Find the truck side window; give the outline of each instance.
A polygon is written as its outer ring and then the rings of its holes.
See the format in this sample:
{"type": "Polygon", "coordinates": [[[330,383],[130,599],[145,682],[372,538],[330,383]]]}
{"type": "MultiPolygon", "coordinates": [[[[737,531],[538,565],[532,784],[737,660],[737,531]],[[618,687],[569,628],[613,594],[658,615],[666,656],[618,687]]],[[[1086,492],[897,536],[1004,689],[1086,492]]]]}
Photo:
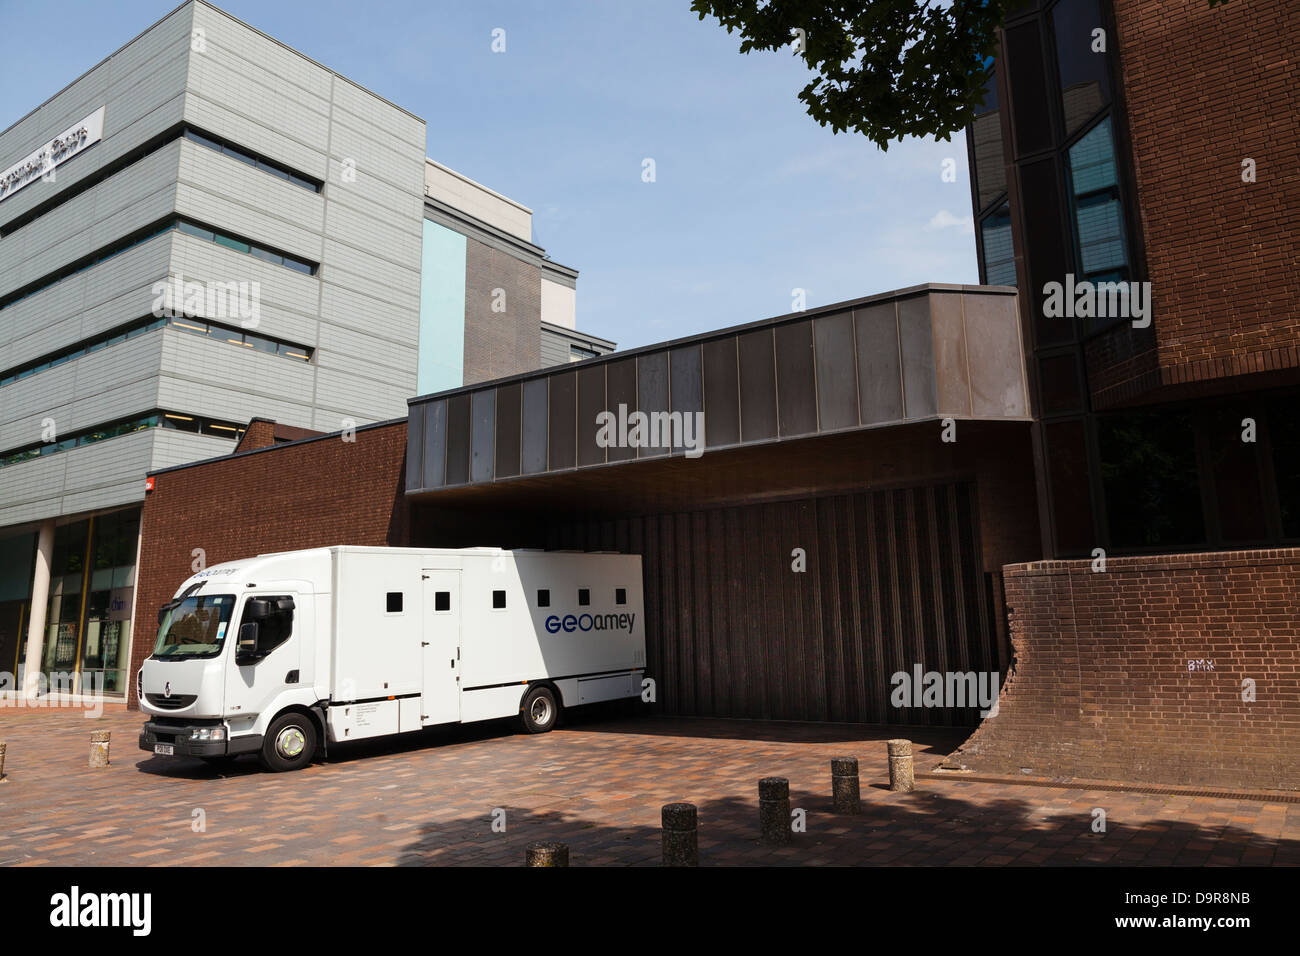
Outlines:
{"type": "Polygon", "coordinates": [[[492,605],[493,609],[504,609],[506,606],[506,594],[505,590],[493,590],[492,595],[492,605]]]}
{"type": "Polygon", "coordinates": [[[537,594],[537,607],[542,608],[550,607],[550,589],[538,589],[537,594]]]}
{"type": "MultiPolygon", "coordinates": [[[[267,653],[284,643],[292,634],[293,620],[292,597],[285,595],[265,596],[265,600],[269,601],[273,607],[279,602],[283,601],[287,602],[287,608],[275,611],[259,622],[257,648],[259,652],[267,653]]],[[[248,624],[249,618],[246,610],[242,621],[248,624]]]]}
{"type": "Polygon", "coordinates": [[[449,591],[435,591],[434,608],[435,612],[449,612],[451,608],[451,596],[449,591]]]}
{"type": "Polygon", "coordinates": [[[579,606],[590,606],[590,588],[580,588],[578,591],[578,602],[579,606]]]}
{"type": "Polygon", "coordinates": [[[394,614],[403,612],[403,592],[386,592],[386,613],[394,614]]]}
{"type": "Polygon", "coordinates": [[[627,593],[626,588],[615,588],[615,601],[616,605],[625,605],[627,602],[627,593]]]}

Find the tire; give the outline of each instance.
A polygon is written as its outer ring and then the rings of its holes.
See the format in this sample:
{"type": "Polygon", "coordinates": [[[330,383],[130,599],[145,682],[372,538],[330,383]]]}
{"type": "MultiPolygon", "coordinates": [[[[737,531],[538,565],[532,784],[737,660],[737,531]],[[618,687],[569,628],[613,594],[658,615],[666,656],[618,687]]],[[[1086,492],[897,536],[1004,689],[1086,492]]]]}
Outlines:
{"type": "Polygon", "coordinates": [[[553,692],[549,687],[541,686],[532,689],[525,697],[521,706],[520,720],[524,730],[532,735],[548,732],[555,726],[559,709],[553,692]]]}
{"type": "Polygon", "coordinates": [[[259,755],[259,762],[264,769],[274,772],[284,772],[298,770],[311,763],[317,747],[317,731],[313,719],[305,713],[290,711],[272,721],[264,738],[259,755]]]}

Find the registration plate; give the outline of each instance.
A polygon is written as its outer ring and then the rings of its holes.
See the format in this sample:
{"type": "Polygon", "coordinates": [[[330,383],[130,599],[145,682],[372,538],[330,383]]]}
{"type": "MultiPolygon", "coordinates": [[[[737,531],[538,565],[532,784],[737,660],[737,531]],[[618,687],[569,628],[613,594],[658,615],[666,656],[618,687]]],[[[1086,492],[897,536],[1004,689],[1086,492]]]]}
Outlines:
{"type": "Polygon", "coordinates": [[[154,753],[158,755],[174,755],[174,744],[160,743],[156,743],[154,749],[154,753]]]}

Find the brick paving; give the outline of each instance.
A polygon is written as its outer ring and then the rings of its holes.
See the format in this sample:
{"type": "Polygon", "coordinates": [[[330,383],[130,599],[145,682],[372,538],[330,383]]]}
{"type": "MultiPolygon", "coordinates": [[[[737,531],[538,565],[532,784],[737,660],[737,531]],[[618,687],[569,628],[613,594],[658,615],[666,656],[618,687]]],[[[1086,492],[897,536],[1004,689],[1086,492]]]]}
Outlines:
{"type": "Polygon", "coordinates": [[[576,721],[547,735],[525,736],[499,724],[440,729],[389,741],[354,744],[298,774],[266,774],[248,757],[219,772],[196,760],[157,758],[136,749],[141,715],[116,707],[94,721],[75,711],[0,709],[0,740],[8,741],[7,775],[0,787],[0,865],[517,865],[532,840],[563,840],[576,865],[656,865],[659,861],[659,807],[682,799],[699,805],[701,862],[706,865],[1061,864],[1290,865],[1300,862],[1300,804],[1266,800],[1054,788],[1007,783],[923,779],[911,795],[889,793],[884,739],[905,734],[916,744],[918,770],[929,770],[965,736],[949,729],[646,718],[576,721]],[[789,777],[792,806],[806,810],[807,830],[783,848],[758,844],[756,779],[770,774],[789,777]],[[864,809],[856,818],[831,813],[829,759],[841,754],[860,758],[864,809]],[[88,770],[89,734],[96,728],[113,731],[112,766],[88,770]],[[1093,809],[1106,811],[1106,833],[1093,833],[1093,809]],[[506,833],[492,831],[495,809],[505,810],[506,833]],[[199,810],[207,829],[195,832],[199,810]]]}

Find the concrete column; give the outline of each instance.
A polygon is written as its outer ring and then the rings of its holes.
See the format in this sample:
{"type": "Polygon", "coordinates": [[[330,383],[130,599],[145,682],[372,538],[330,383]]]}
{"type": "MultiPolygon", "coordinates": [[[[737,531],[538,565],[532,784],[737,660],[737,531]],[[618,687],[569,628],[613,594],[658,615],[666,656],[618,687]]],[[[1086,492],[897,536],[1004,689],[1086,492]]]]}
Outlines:
{"type": "Polygon", "coordinates": [[[55,521],[51,518],[42,523],[39,534],[31,597],[31,605],[24,665],[23,698],[30,701],[36,698],[47,615],[55,529],[55,521]]]}

